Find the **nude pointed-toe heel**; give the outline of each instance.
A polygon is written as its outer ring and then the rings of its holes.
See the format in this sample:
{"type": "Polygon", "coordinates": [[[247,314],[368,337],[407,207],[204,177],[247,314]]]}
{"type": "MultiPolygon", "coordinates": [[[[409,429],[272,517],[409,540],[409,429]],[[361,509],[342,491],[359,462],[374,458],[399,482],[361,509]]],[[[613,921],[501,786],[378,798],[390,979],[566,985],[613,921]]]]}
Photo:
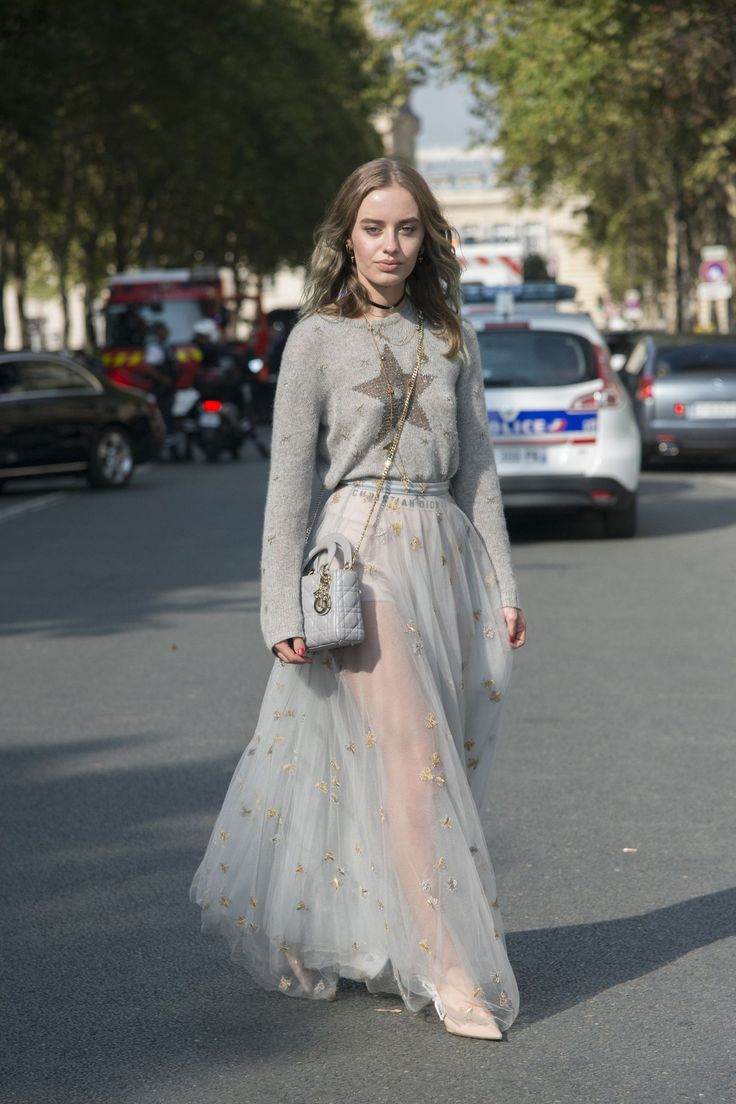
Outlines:
{"type": "Polygon", "coordinates": [[[503,1041],[503,1034],[494,1019],[492,1023],[474,1023],[467,1021],[460,1021],[446,1014],[440,1019],[448,1033],[459,1036],[491,1041],[503,1041]]]}
{"type": "Polygon", "coordinates": [[[467,994],[471,989],[469,982],[455,971],[449,971],[444,984],[439,987],[438,992],[437,1010],[441,1020],[448,1032],[455,1035],[488,1040],[499,1041],[503,1040],[503,1034],[490,1010],[483,1004],[468,998],[467,994]],[[461,1013],[462,1019],[457,1014],[461,1013]]]}

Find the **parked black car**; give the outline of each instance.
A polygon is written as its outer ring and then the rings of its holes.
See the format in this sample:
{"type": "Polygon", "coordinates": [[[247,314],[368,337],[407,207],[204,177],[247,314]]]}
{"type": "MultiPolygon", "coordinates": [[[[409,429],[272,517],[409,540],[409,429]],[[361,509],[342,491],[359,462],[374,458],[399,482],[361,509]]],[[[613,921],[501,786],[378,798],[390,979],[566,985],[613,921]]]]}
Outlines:
{"type": "Polygon", "coordinates": [[[76,474],[84,475],[94,487],[121,487],[131,479],[136,463],[157,458],[165,435],[164,425],[153,396],[118,387],[64,356],[47,353],[9,353],[0,355],[0,483],[13,478],[76,474]]]}
{"type": "Polygon", "coordinates": [[[636,413],[642,437],[643,459],[687,454],[736,457],[736,336],[695,335],[683,336],[658,334],[645,337],[636,346],[625,365],[622,377],[634,396],[636,413]]]}

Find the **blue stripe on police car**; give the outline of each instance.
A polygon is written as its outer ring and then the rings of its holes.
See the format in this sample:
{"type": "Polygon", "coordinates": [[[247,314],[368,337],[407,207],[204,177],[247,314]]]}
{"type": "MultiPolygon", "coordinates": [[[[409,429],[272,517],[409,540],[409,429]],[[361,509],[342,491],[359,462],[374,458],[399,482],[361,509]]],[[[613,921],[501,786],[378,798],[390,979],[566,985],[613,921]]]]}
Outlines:
{"type": "Polygon", "coordinates": [[[488,410],[488,416],[492,437],[518,438],[580,432],[595,432],[597,428],[597,415],[589,412],[571,412],[563,410],[540,411],[536,410],[523,410],[510,415],[497,410],[488,410]]]}

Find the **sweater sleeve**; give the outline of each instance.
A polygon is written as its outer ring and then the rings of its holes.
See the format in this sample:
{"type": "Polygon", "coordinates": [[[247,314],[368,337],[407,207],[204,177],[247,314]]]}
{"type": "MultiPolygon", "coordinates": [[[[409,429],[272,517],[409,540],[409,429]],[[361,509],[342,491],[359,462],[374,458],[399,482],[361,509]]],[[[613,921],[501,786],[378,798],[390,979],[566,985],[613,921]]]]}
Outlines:
{"type": "Polygon", "coordinates": [[[304,539],[310,502],[318,436],[322,412],[322,385],[309,320],[295,326],[284,349],[274,403],[271,463],[264,522],[261,569],[261,624],[264,640],[270,650],[276,642],[303,635],[304,630],[300,598],[300,584],[304,539]]]}
{"type": "Polygon", "coordinates": [[[478,342],[473,328],[464,322],[463,327],[466,350],[466,357],[460,371],[457,386],[457,415],[460,461],[458,470],[452,481],[453,494],[457,503],[467,515],[483,539],[491,559],[498,582],[501,606],[519,607],[519,599],[512,566],[510,548],[488,421],[478,342]]]}

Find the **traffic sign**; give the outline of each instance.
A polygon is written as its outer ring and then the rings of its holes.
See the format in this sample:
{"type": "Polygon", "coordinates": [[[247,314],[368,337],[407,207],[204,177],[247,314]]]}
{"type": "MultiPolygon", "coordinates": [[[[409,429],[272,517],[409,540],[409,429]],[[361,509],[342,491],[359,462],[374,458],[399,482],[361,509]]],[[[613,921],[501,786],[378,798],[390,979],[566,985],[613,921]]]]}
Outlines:
{"type": "Polygon", "coordinates": [[[708,245],[701,248],[701,259],[704,261],[709,261],[726,260],[728,257],[728,247],[721,244],[708,245]]]}
{"type": "Polygon", "coordinates": [[[630,288],[625,291],[624,298],[624,316],[630,321],[637,321],[642,317],[641,300],[641,295],[639,289],[630,288]]]}
{"type": "Polygon", "coordinates": [[[701,283],[710,284],[724,283],[728,281],[730,275],[728,262],[724,259],[712,260],[704,260],[699,267],[699,275],[701,283]]]}
{"type": "Polygon", "coordinates": [[[705,301],[711,301],[726,300],[732,298],[732,286],[729,282],[720,280],[721,281],[707,283],[701,282],[698,286],[698,299],[705,301]]]}

